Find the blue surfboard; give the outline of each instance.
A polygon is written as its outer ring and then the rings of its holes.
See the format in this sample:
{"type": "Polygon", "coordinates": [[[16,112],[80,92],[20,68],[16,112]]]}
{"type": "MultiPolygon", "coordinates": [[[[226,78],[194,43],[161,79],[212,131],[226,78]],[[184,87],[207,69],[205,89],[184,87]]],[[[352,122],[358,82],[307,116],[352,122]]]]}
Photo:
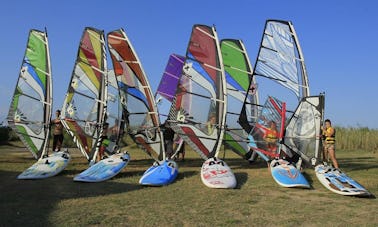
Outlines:
{"type": "Polygon", "coordinates": [[[327,165],[320,164],[315,167],[315,172],[318,179],[322,184],[324,186],[331,191],[338,194],[350,196],[365,197],[374,197],[370,192],[357,182],[340,170],[327,165]]]}
{"type": "Polygon", "coordinates": [[[272,176],[275,181],[280,185],[284,187],[293,188],[310,188],[310,185],[306,179],[303,175],[294,165],[287,161],[282,159],[275,159],[271,161],[270,166],[272,176]]]}
{"type": "Polygon", "coordinates": [[[87,182],[99,182],[107,180],[113,177],[119,173],[122,169],[126,167],[130,159],[130,155],[127,153],[119,153],[112,155],[109,157],[98,162],[87,169],[78,175],[74,177],[74,181],[87,182]]]}
{"type": "Polygon", "coordinates": [[[178,167],[177,163],[171,160],[165,160],[167,161],[156,162],[149,168],[145,171],[139,182],[141,185],[156,186],[161,186],[169,184],[173,182],[176,178],[178,174],[178,167]]]}

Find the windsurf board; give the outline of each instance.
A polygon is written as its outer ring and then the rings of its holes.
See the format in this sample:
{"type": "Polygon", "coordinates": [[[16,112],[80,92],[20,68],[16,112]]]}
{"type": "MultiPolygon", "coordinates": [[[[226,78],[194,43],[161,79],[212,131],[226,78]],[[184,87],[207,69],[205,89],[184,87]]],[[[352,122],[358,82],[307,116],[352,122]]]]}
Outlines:
{"type": "Polygon", "coordinates": [[[61,151],[57,152],[54,152],[46,157],[42,158],[41,158],[34,164],[19,175],[18,175],[17,179],[42,179],[54,176],[58,174],[66,168],[71,159],[70,154],[65,151],[61,151]]]}
{"type": "Polygon", "coordinates": [[[335,193],[348,196],[367,197],[373,197],[373,195],[365,188],[350,177],[340,170],[327,165],[320,164],[315,167],[316,176],[322,185],[331,191],[335,193]]]}
{"type": "Polygon", "coordinates": [[[123,152],[121,153],[117,153],[108,157],[108,158],[103,159],[90,167],[78,175],[74,177],[74,181],[87,182],[99,182],[107,180],[113,177],[119,173],[123,169],[126,167],[130,160],[130,156],[127,152],[123,152]]]}
{"type": "Polygon", "coordinates": [[[218,158],[214,157],[206,160],[203,164],[201,170],[201,179],[204,184],[208,187],[213,188],[224,188],[226,189],[231,188],[235,188],[237,184],[236,178],[230,167],[222,160],[218,158]]]}
{"type": "Polygon", "coordinates": [[[270,168],[273,179],[280,185],[284,187],[293,188],[308,188],[312,187],[310,185],[302,173],[291,163],[286,160],[282,159],[273,159],[270,164],[270,168]]]}
{"type": "Polygon", "coordinates": [[[172,160],[165,160],[167,161],[156,162],[149,168],[145,171],[139,182],[141,185],[154,186],[160,186],[167,185],[173,182],[176,178],[178,174],[178,167],[177,163],[172,160]]]}

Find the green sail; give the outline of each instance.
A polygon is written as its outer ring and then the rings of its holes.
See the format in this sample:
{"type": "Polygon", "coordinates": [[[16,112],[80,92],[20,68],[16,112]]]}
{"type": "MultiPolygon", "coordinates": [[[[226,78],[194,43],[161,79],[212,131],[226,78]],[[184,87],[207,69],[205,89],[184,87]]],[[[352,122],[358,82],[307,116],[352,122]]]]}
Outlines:
{"type": "MultiPolygon", "coordinates": [[[[240,126],[239,121],[240,114],[247,94],[247,102],[257,104],[257,94],[250,92],[249,86],[252,79],[252,72],[248,56],[242,41],[233,39],[226,39],[221,41],[221,49],[223,61],[227,84],[227,94],[228,104],[226,118],[226,130],[224,140],[226,146],[244,158],[249,149],[247,142],[248,133],[240,126]]],[[[252,105],[250,109],[245,109],[246,114],[250,117],[256,117],[257,115],[256,105],[252,105]]]]}
{"type": "Polygon", "coordinates": [[[18,135],[24,144],[32,154],[36,158],[40,157],[46,150],[49,133],[49,129],[48,125],[51,117],[52,95],[51,72],[48,46],[47,33],[35,30],[31,30],[29,36],[26,49],[19,76],[8,115],[8,121],[9,125],[18,135]]]}

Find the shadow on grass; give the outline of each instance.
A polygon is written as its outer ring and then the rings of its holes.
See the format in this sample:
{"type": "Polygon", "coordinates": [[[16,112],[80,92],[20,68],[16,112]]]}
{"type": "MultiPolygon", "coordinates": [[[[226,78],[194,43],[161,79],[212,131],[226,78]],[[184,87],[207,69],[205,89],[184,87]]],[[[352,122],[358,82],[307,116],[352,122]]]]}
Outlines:
{"type": "Polygon", "coordinates": [[[108,181],[96,183],[92,183],[74,182],[72,178],[66,175],[72,173],[65,171],[61,174],[57,176],[41,180],[17,180],[18,172],[0,171],[1,184],[0,187],[0,215],[1,225],[8,226],[22,226],[26,224],[29,226],[51,226],[55,223],[49,223],[49,216],[51,211],[55,209],[60,200],[85,198],[92,197],[128,192],[144,188],[137,184],[121,183],[112,181],[108,181]]]}
{"type": "Polygon", "coordinates": [[[349,171],[362,170],[378,169],[378,163],[376,162],[376,158],[372,157],[354,157],[352,158],[338,158],[338,162],[340,167],[349,171]]]}
{"type": "Polygon", "coordinates": [[[247,182],[248,178],[248,174],[243,172],[244,173],[240,173],[241,172],[237,173],[234,173],[237,181],[237,187],[236,185],[235,189],[241,189],[243,185],[247,182]]]}
{"type": "Polygon", "coordinates": [[[3,146],[7,146],[19,148],[22,148],[26,150],[25,146],[21,143],[20,144],[14,143],[16,142],[12,142],[6,141],[8,142],[1,142],[0,145],[3,146]]]}
{"type": "Polygon", "coordinates": [[[183,179],[191,177],[197,175],[199,176],[200,175],[200,171],[180,171],[180,169],[177,177],[175,181],[175,182],[183,180],[183,179]]]}
{"type": "MultiPolygon", "coordinates": [[[[306,172],[302,172],[303,175],[310,185],[310,189],[313,189],[313,185],[314,181],[312,177],[306,172]]],[[[312,169],[308,169],[309,171],[313,171],[312,169]]]]}

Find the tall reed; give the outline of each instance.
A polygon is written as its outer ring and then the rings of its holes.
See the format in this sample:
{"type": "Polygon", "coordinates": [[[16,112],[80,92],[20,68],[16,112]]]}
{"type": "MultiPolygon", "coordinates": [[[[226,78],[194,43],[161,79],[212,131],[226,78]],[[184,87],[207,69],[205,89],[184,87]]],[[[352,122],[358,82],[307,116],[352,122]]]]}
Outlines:
{"type": "Polygon", "coordinates": [[[370,129],[366,127],[352,128],[354,127],[335,127],[336,131],[336,145],[337,149],[349,150],[353,150],[374,151],[372,152],[378,151],[378,129],[370,129]]]}

